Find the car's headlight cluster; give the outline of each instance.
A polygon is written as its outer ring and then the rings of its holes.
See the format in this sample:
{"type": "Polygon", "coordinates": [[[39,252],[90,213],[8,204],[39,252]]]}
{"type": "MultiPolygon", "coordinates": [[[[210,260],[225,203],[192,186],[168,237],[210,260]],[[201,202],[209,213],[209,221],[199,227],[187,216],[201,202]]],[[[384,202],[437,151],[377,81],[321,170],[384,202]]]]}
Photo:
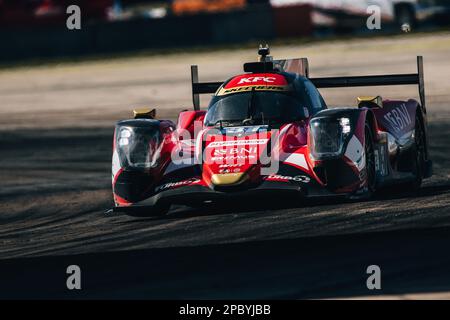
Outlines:
{"type": "Polygon", "coordinates": [[[332,158],[342,155],[345,141],[345,138],[351,133],[351,123],[350,119],[345,117],[341,118],[323,117],[319,117],[317,118],[313,118],[310,122],[310,126],[309,143],[312,157],[317,160],[332,158]]]}
{"type": "Polygon", "coordinates": [[[156,166],[159,155],[161,140],[161,135],[159,127],[159,122],[153,125],[147,121],[147,123],[140,125],[138,120],[133,120],[128,122],[123,121],[118,124],[116,128],[116,147],[122,168],[131,169],[148,169],[156,166]]]}

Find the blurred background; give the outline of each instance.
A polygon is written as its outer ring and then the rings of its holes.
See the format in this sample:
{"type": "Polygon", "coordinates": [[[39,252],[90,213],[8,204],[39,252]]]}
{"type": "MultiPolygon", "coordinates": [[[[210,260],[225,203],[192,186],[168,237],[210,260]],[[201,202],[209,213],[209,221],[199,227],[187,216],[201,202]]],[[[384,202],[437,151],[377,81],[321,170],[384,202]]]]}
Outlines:
{"type": "Polygon", "coordinates": [[[338,35],[361,34],[398,33],[406,23],[407,30],[426,30],[449,27],[450,21],[450,1],[443,0],[182,0],[0,0],[0,62],[6,62],[42,58],[65,57],[124,52],[139,50],[183,47],[238,44],[255,41],[271,41],[275,39],[294,38],[318,38],[338,35]],[[82,30],[71,31],[66,28],[67,6],[77,4],[81,8],[82,30]],[[372,5],[379,5],[382,23],[380,30],[368,30],[366,26],[367,8],[372,5]]]}
{"type": "MultiPolygon", "coordinates": [[[[366,266],[375,263],[384,267],[383,293],[402,294],[443,292],[450,299],[449,255],[445,249],[450,245],[450,30],[450,1],[436,0],[85,0],[0,0],[0,276],[0,295],[44,297],[63,288],[53,276],[63,270],[49,258],[46,263],[17,259],[17,264],[3,263],[4,259],[49,256],[69,256],[70,260],[76,254],[86,254],[79,264],[99,263],[98,273],[86,272],[110,293],[120,296],[123,288],[137,289],[130,297],[234,298],[339,297],[366,294],[366,266]],[[111,149],[115,121],[132,117],[132,108],[145,106],[156,108],[158,118],[176,120],[180,110],[192,108],[190,64],[198,64],[200,81],[220,81],[242,72],[242,63],[256,60],[258,43],[268,43],[275,59],[308,57],[312,77],[407,73],[417,72],[416,55],[423,55],[431,158],[434,162],[434,176],[426,181],[419,196],[404,195],[384,197],[368,202],[332,203],[294,208],[264,207],[245,209],[210,208],[202,211],[177,208],[165,219],[135,219],[122,215],[110,216],[103,213],[113,205],[111,187],[111,149]],[[81,7],[81,30],[67,30],[67,7],[73,3],[81,7]],[[382,29],[369,30],[366,25],[370,5],[379,5],[382,29]],[[109,253],[112,260],[103,259],[100,253],[109,253]],[[44,283],[32,287],[31,282],[40,280],[44,283]],[[127,256],[121,256],[117,251],[128,251],[127,256]]],[[[329,106],[356,106],[356,96],[381,95],[387,99],[419,98],[416,85],[325,89],[321,91],[329,106]]],[[[206,109],[209,96],[201,99],[201,107],[206,109]]]]}

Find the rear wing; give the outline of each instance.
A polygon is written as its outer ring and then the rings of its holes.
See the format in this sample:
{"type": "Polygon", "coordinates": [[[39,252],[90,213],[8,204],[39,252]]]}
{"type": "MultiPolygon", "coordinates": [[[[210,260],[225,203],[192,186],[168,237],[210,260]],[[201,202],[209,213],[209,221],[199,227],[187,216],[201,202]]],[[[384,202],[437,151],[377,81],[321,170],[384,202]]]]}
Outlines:
{"type": "Polygon", "coordinates": [[[336,77],[314,78],[308,78],[317,88],[330,88],[351,87],[374,86],[410,85],[418,85],[420,101],[425,111],[425,94],[424,81],[423,60],[423,56],[417,56],[417,73],[405,74],[380,75],[362,76],[336,77]]]}
{"type": "MultiPolygon", "coordinates": [[[[425,89],[424,84],[423,57],[417,55],[417,73],[405,74],[378,75],[360,76],[336,77],[313,78],[309,78],[309,70],[308,61],[306,58],[287,60],[273,60],[274,65],[279,71],[294,72],[306,76],[318,88],[333,88],[352,87],[375,86],[410,85],[418,85],[419,94],[421,105],[426,113],[425,89]],[[290,66],[294,65],[297,69],[288,68],[284,68],[285,65],[290,66]]],[[[198,73],[198,67],[194,64],[191,68],[192,92],[194,109],[199,111],[200,105],[200,94],[210,94],[215,92],[221,86],[223,82],[199,82],[198,73]]]]}

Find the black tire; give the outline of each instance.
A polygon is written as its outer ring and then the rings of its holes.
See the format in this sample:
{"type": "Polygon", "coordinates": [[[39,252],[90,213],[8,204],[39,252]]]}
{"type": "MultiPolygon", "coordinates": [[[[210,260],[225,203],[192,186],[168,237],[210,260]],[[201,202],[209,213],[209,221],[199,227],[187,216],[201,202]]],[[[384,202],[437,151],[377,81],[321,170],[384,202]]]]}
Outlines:
{"type": "Polygon", "coordinates": [[[423,128],[422,122],[419,116],[417,114],[415,121],[414,138],[415,142],[414,151],[413,165],[412,172],[415,176],[415,180],[410,184],[408,184],[408,190],[415,191],[419,190],[422,183],[423,178],[425,169],[425,159],[426,155],[425,138],[425,134],[423,128]]]}
{"type": "Polygon", "coordinates": [[[131,208],[130,211],[126,211],[126,214],[133,217],[159,217],[163,216],[167,214],[170,208],[170,204],[164,203],[159,203],[155,205],[150,207],[135,208],[131,208]]]}
{"type": "Polygon", "coordinates": [[[366,165],[365,165],[367,184],[367,192],[366,197],[370,198],[376,190],[376,177],[375,158],[375,154],[373,136],[372,131],[369,124],[366,122],[365,129],[365,146],[364,144],[365,151],[365,157],[366,165]]]}

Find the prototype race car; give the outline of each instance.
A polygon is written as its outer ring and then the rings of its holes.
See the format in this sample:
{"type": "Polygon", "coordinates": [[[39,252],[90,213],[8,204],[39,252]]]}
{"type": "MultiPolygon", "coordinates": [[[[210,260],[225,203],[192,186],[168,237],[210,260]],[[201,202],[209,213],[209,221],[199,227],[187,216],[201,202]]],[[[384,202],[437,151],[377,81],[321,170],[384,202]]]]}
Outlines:
{"type": "Polygon", "coordinates": [[[368,198],[378,189],[397,183],[415,191],[419,188],[423,179],[432,176],[432,163],[429,157],[422,57],[417,57],[418,73],[389,75],[321,78],[309,78],[308,59],[273,60],[267,47],[259,47],[259,62],[244,63],[244,73],[230,78],[224,82],[199,83],[197,66],[191,66],[194,109],[180,112],[177,124],[167,120],[157,120],[155,110],[146,109],[134,110],[134,119],[122,120],[116,124],[113,143],[112,182],[115,205],[114,210],[137,216],[166,214],[172,204],[181,204],[195,207],[247,196],[268,197],[275,201],[283,195],[300,200],[313,197],[343,196],[353,198],[368,198]],[[317,88],[398,85],[418,84],[420,100],[384,100],[379,96],[357,97],[357,106],[345,108],[328,108],[317,88]],[[214,93],[206,111],[200,109],[200,94],[214,93]]]}

